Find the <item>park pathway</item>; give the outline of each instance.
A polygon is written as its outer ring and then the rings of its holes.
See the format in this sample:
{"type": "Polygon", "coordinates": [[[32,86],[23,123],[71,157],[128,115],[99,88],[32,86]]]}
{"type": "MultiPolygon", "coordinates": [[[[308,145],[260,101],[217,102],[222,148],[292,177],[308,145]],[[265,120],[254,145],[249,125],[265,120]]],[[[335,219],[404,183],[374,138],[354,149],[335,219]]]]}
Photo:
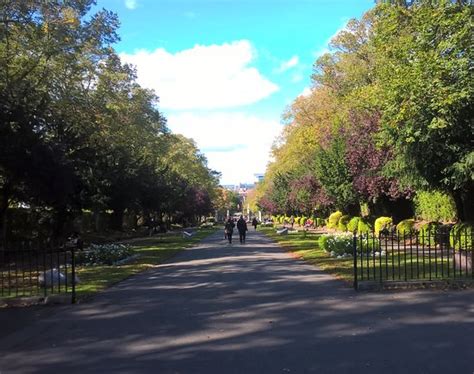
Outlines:
{"type": "MultiPolygon", "coordinates": [[[[387,293],[357,293],[345,284],[291,256],[261,234],[250,231],[246,245],[226,245],[221,233],[217,233],[197,246],[182,252],[171,261],[145,273],[132,277],[81,305],[56,307],[52,312],[21,330],[0,336],[0,374],[21,373],[155,373],[162,374],[195,373],[216,374],[239,373],[439,373],[474,374],[474,291],[426,291],[387,293]]],[[[0,331],[8,321],[4,320],[0,322],[0,331]]]]}

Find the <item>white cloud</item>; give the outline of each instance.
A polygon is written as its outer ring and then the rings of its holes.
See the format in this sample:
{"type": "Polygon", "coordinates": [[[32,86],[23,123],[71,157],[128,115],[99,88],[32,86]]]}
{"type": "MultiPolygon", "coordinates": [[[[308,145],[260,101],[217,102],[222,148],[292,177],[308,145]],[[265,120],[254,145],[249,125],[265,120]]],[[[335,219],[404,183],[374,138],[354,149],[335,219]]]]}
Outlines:
{"type": "Polygon", "coordinates": [[[168,115],[168,126],[175,133],[179,133],[194,139],[198,146],[208,159],[209,167],[222,173],[221,184],[236,184],[240,182],[253,182],[255,173],[263,173],[269,160],[270,149],[273,141],[281,132],[282,126],[278,120],[270,120],[240,112],[218,112],[197,114],[189,112],[168,115]]]}
{"type": "Polygon", "coordinates": [[[298,65],[299,61],[299,57],[297,56],[293,56],[287,61],[283,61],[275,71],[275,72],[280,73],[282,73],[298,65]]]}
{"type": "Polygon", "coordinates": [[[160,107],[170,109],[211,109],[236,107],[254,103],[270,95],[278,90],[278,86],[261,75],[259,71],[250,65],[256,54],[250,42],[245,40],[219,45],[213,45],[207,46],[197,45],[192,48],[175,53],[171,53],[160,47],[152,52],[142,50],[130,55],[125,53],[120,56],[123,60],[136,66],[138,75],[138,81],[142,86],[155,89],[160,98],[160,107]]]}
{"type": "Polygon", "coordinates": [[[136,9],[138,5],[137,0],[125,0],[125,4],[126,8],[131,9],[129,10],[133,10],[136,9]]]}
{"type": "Polygon", "coordinates": [[[310,87],[305,87],[303,90],[298,96],[309,97],[311,95],[312,91],[310,87]]]}

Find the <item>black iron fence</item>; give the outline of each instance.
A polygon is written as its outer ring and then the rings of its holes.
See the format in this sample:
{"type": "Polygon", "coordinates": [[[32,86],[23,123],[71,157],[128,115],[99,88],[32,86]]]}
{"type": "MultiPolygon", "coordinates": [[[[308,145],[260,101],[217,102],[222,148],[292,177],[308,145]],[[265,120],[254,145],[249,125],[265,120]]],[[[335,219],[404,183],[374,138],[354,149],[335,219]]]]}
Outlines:
{"type": "Polygon", "coordinates": [[[72,303],[76,302],[76,287],[77,279],[75,265],[75,256],[76,246],[63,243],[48,241],[24,241],[26,242],[9,243],[0,245],[0,298],[5,300],[22,297],[46,297],[53,294],[70,294],[72,303]]]}
{"type": "Polygon", "coordinates": [[[470,229],[455,234],[444,231],[428,231],[404,233],[396,232],[385,232],[378,235],[372,232],[355,235],[353,239],[353,246],[354,288],[359,289],[360,284],[366,282],[376,282],[382,285],[394,282],[408,282],[419,281],[423,282],[459,280],[474,280],[473,256],[474,258],[473,233],[470,229]]]}

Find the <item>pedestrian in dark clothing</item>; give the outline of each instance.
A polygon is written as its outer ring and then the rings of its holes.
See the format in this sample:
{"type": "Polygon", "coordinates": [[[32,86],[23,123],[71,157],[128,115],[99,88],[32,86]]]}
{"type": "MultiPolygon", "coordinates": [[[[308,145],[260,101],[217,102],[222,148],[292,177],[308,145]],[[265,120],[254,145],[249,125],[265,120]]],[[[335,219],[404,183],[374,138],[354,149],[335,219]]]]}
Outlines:
{"type": "Polygon", "coordinates": [[[253,225],[255,230],[257,230],[258,221],[255,216],[252,221],[252,225],[253,225]]]}
{"type": "Polygon", "coordinates": [[[229,218],[226,223],[225,226],[225,234],[229,242],[229,244],[232,244],[232,240],[233,230],[235,226],[235,225],[232,219],[230,218],[229,218]]]}
{"type": "Polygon", "coordinates": [[[240,242],[241,244],[245,243],[247,227],[246,221],[244,220],[243,216],[240,216],[239,220],[237,222],[237,228],[239,232],[239,236],[240,242]]]}

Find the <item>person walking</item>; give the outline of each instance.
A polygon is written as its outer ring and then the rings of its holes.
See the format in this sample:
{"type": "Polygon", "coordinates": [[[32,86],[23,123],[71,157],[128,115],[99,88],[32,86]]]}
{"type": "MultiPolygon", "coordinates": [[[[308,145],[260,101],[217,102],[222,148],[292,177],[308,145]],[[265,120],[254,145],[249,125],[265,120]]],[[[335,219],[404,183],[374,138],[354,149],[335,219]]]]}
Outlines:
{"type": "Polygon", "coordinates": [[[252,225],[253,225],[256,232],[257,229],[258,221],[256,217],[254,217],[252,221],[252,225]]]}
{"type": "Polygon", "coordinates": [[[232,219],[229,217],[225,225],[225,234],[229,242],[229,244],[232,244],[232,240],[233,230],[235,226],[235,225],[232,219]]]}
{"type": "Polygon", "coordinates": [[[247,227],[246,221],[244,220],[243,216],[240,216],[239,220],[237,222],[237,228],[239,232],[239,235],[240,243],[243,244],[245,243],[247,227]]]}

